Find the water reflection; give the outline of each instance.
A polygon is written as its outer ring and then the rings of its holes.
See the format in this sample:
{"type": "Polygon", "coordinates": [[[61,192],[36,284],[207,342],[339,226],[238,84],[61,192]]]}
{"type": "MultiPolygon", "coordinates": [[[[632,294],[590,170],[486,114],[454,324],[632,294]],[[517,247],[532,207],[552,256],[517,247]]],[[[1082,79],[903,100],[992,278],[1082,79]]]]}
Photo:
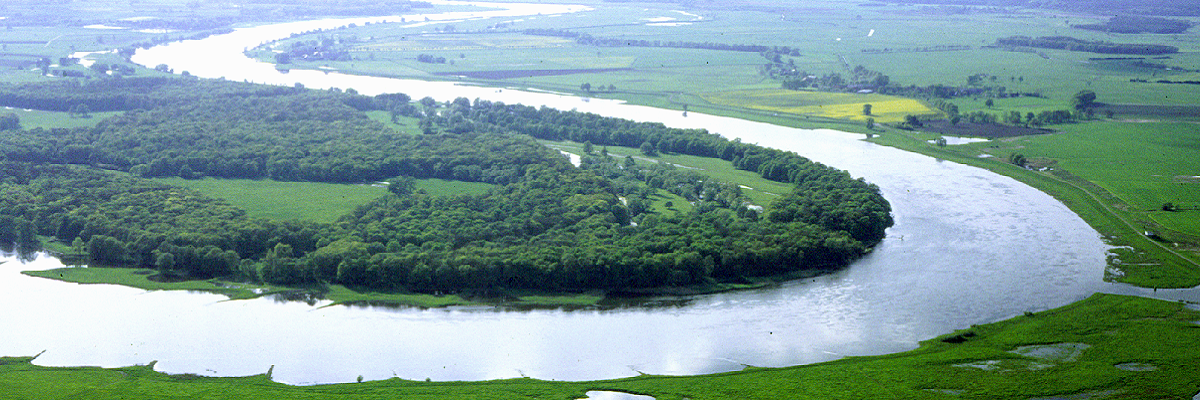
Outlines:
{"type": "Polygon", "coordinates": [[[637,395],[622,392],[602,391],[590,391],[585,393],[587,397],[579,400],[655,400],[653,396],[637,395]]]}

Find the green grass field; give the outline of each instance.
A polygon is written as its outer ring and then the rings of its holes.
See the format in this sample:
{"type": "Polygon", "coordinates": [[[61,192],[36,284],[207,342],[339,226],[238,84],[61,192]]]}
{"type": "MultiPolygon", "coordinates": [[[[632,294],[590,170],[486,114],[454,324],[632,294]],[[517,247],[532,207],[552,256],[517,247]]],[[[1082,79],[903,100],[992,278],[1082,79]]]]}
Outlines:
{"type": "MultiPolygon", "coordinates": [[[[742,192],[754,204],[764,206],[768,205],[778,197],[791,192],[792,185],[765,179],[755,173],[736,169],[730,162],[719,159],[675,154],[661,154],[655,157],[646,157],[636,148],[617,146],[607,146],[610,156],[621,158],[631,156],[640,164],[663,162],[671,163],[681,167],[691,169],[718,180],[743,185],[742,192]]],[[[675,211],[687,211],[691,209],[690,204],[683,198],[673,194],[660,191],[661,198],[655,200],[656,211],[664,211],[666,201],[671,201],[675,207],[675,211]]],[[[539,141],[548,147],[576,154],[583,154],[582,143],[563,141],[557,142],[549,141],[539,141]]]]}
{"type": "MultiPolygon", "coordinates": [[[[356,208],[388,193],[385,187],[380,185],[363,185],[308,182],[284,182],[268,180],[222,179],[207,178],[196,180],[177,178],[156,178],[158,182],[195,189],[209,196],[225,199],[235,206],[246,210],[249,216],[285,220],[304,220],[318,222],[332,222],[356,208]]],[[[417,180],[416,188],[437,196],[464,194],[483,194],[493,185],[483,183],[450,181],[437,179],[417,180]]]]}
{"type": "Polygon", "coordinates": [[[92,113],[87,117],[73,117],[65,112],[55,112],[35,110],[14,109],[5,107],[7,108],[0,110],[0,114],[12,113],[18,116],[22,129],[28,129],[41,128],[45,129],[60,128],[94,127],[101,121],[119,113],[115,112],[100,112],[92,113]]]}
{"type": "Polygon", "coordinates": [[[169,375],[153,371],[153,365],[118,368],[75,367],[53,368],[33,365],[30,357],[0,357],[0,385],[11,399],[155,399],[164,398],[247,399],[303,398],[308,399],[550,399],[563,400],[583,398],[586,391],[603,390],[649,395],[661,400],[770,399],[859,399],[870,398],[949,399],[1103,398],[1107,399],[1190,398],[1200,387],[1200,347],[1193,346],[1200,338],[1200,313],[1180,304],[1142,298],[1111,295],[1095,295],[1086,300],[1057,309],[978,326],[923,342],[917,350],[881,356],[851,357],[829,362],[781,368],[748,368],[740,372],[678,377],[646,375],[616,380],[573,382],[545,381],[525,378],[477,382],[424,382],[399,379],[301,387],[275,383],[267,374],[232,378],[215,378],[192,375],[169,375]]]}
{"type": "Polygon", "coordinates": [[[283,220],[305,220],[319,222],[332,222],[351,211],[356,207],[388,193],[386,188],[367,185],[356,185],[307,182],[283,182],[267,180],[221,179],[208,178],[196,180],[188,180],[180,178],[157,178],[156,181],[171,185],[191,188],[209,196],[225,199],[233,205],[246,210],[249,216],[283,220]]]}
{"type": "Polygon", "coordinates": [[[414,135],[422,134],[418,127],[419,119],[410,117],[398,117],[395,123],[392,122],[390,113],[386,111],[366,111],[368,117],[389,127],[398,132],[402,132],[414,135]]]}

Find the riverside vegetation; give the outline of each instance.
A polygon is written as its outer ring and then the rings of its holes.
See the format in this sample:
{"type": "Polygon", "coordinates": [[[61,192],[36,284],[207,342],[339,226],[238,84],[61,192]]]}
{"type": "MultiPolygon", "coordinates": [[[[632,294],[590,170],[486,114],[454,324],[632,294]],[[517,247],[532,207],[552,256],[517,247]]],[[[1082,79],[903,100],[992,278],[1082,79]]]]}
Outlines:
{"type": "Polygon", "coordinates": [[[127,111],[89,128],[10,130],[1,132],[5,196],[0,199],[0,238],[31,246],[43,235],[68,244],[94,261],[108,265],[158,268],[163,274],[202,279],[217,277],[293,285],[333,283],[379,290],[488,293],[506,289],[562,291],[610,290],[629,291],[748,282],[753,278],[832,268],[856,259],[881,239],[891,221],[890,208],[874,186],[797,155],[727,140],[703,131],[674,129],[586,114],[459,99],[443,107],[429,101],[413,103],[401,93],[376,96],[187,79],[131,78],[78,84],[67,82],[6,87],[0,101],[14,106],[63,111],[83,105],[98,111],[127,111]],[[192,179],[203,177],[329,182],[389,181],[389,194],[362,205],[330,224],[252,218],[228,202],[142,178],[164,176],[192,179]],[[734,182],[722,182],[690,171],[591,154],[585,168],[577,168],[533,138],[641,148],[647,155],[669,152],[721,159],[770,180],[791,183],[796,188],[758,212],[734,182]],[[495,185],[480,195],[434,196],[414,189],[414,178],[437,178],[495,185]],[[377,109],[421,119],[422,136],[392,131],[364,114],[377,109]],[[655,213],[648,203],[658,190],[675,194],[693,205],[689,213],[655,213]]]}

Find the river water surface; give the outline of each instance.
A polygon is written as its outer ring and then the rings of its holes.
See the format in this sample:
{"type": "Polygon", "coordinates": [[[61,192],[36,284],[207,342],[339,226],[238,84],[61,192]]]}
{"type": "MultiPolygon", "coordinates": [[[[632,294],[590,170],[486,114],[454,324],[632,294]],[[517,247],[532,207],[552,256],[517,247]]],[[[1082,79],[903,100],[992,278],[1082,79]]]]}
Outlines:
{"type": "MultiPolygon", "coordinates": [[[[44,256],[24,263],[11,256],[0,267],[0,303],[19,306],[0,310],[0,319],[11,322],[0,332],[0,355],[33,355],[45,350],[36,363],[53,366],[94,365],[113,367],[158,361],[156,368],[163,372],[229,376],[263,373],[273,365],[276,381],[304,384],[398,377],[410,379],[475,380],[523,376],[561,380],[598,379],[650,374],[691,374],[735,370],[746,366],[783,366],[913,349],[919,341],[968,326],[1068,304],[1098,291],[1139,292],[1103,282],[1107,246],[1093,229],[1058,201],[1030,187],[991,172],[863,142],[860,135],[827,130],[802,130],[734,119],[651,108],[547,93],[295,70],[286,74],[242,56],[242,50],[301,31],[401,17],[312,21],[241,29],[234,33],[140,50],[133,60],[150,67],[161,64],[202,77],[287,85],[299,82],[310,88],[352,88],[369,95],[393,91],[445,100],[462,97],[571,109],[686,128],[704,128],[725,136],[798,153],[878,184],[894,209],[896,224],[873,253],[840,272],[766,289],[695,297],[687,305],[575,311],[480,308],[421,309],[309,305],[266,298],[236,302],[205,293],[155,292],[110,285],[79,285],[23,276],[18,271],[59,267],[58,261],[44,256]]],[[[432,22],[495,16],[532,16],[587,11],[587,7],[554,5],[506,5],[504,11],[430,15],[432,22]]]]}

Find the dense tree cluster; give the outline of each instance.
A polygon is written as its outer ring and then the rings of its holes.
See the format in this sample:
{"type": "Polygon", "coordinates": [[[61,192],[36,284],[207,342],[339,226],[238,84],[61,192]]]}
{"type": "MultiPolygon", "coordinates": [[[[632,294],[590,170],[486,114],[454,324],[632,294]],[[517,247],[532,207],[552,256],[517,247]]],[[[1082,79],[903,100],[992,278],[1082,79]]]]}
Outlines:
{"type": "Polygon", "coordinates": [[[174,261],[169,269],[199,277],[223,276],[235,272],[242,258],[255,258],[264,253],[269,245],[283,243],[308,251],[315,250],[318,225],[247,218],[244,212],[221,200],[210,198],[193,191],[81,166],[27,163],[0,161],[0,195],[0,240],[15,228],[19,241],[30,242],[24,223],[28,221],[38,234],[54,237],[66,244],[78,240],[85,244],[91,258],[106,264],[154,267],[163,254],[170,253],[174,261]]]}
{"type": "Polygon", "coordinates": [[[417,56],[417,61],[424,63],[439,64],[445,64],[447,61],[445,57],[436,56],[428,54],[421,54],[417,56]]]}
{"type": "Polygon", "coordinates": [[[1189,21],[1147,16],[1118,15],[1111,17],[1107,22],[1096,24],[1088,24],[1072,25],[1076,28],[1106,32],[1130,34],[1150,33],[1157,34],[1175,34],[1182,33],[1191,28],[1193,24],[1189,21]]]}
{"type": "Polygon", "coordinates": [[[859,65],[852,69],[848,77],[844,77],[839,72],[820,76],[812,75],[806,72],[801,72],[794,78],[785,79],[782,84],[784,88],[794,90],[812,88],[827,91],[852,91],[868,89],[873,90],[878,90],[889,85],[890,79],[887,75],[871,70],[859,65]]]}
{"type": "Polygon", "coordinates": [[[405,95],[362,96],[338,91],[312,91],[213,81],[122,79],[129,82],[71,86],[63,91],[37,90],[38,86],[0,89],[0,100],[60,108],[80,104],[128,112],[101,122],[95,128],[0,131],[4,173],[0,191],[0,241],[28,241],[38,233],[85,248],[91,258],[104,263],[152,267],[199,277],[231,275],[282,283],[324,282],[423,291],[488,290],[496,288],[580,289],[622,289],[694,284],[844,265],[877,243],[891,224],[890,207],[874,186],[792,153],[727,140],[702,130],[681,130],[594,115],[459,98],[441,107],[430,99],[414,106],[405,95]],[[361,207],[332,224],[285,222],[251,218],[223,201],[141,179],[137,176],[207,176],[356,183],[394,178],[392,193],[361,207]],[[592,155],[578,168],[530,137],[636,147],[722,159],[772,180],[795,183],[797,189],[761,211],[749,207],[738,186],[664,164],[649,164],[592,155]],[[495,183],[496,187],[483,195],[439,197],[412,191],[411,179],[428,177],[495,183]],[[367,118],[361,110],[386,110],[418,117],[429,136],[398,134],[367,118]],[[648,209],[655,190],[668,190],[694,203],[690,213],[662,215],[648,209]],[[101,170],[93,166],[133,172],[125,175],[101,170]]]}
{"type": "Polygon", "coordinates": [[[997,39],[996,44],[1003,47],[1029,47],[1109,54],[1123,54],[1154,55],[1178,53],[1178,48],[1173,46],[1148,44],[1118,43],[1103,41],[1090,41],[1064,36],[1051,36],[1034,38],[1025,36],[1013,36],[997,39]]]}
{"type": "Polygon", "coordinates": [[[348,50],[348,43],[356,42],[357,38],[352,36],[346,37],[333,37],[323,36],[314,40],[293,41],[285,50],[274,54],[275,62],[279,64],[288,64],[294,60],[315,61],[349,61],[351,57],[348,50]]]}

